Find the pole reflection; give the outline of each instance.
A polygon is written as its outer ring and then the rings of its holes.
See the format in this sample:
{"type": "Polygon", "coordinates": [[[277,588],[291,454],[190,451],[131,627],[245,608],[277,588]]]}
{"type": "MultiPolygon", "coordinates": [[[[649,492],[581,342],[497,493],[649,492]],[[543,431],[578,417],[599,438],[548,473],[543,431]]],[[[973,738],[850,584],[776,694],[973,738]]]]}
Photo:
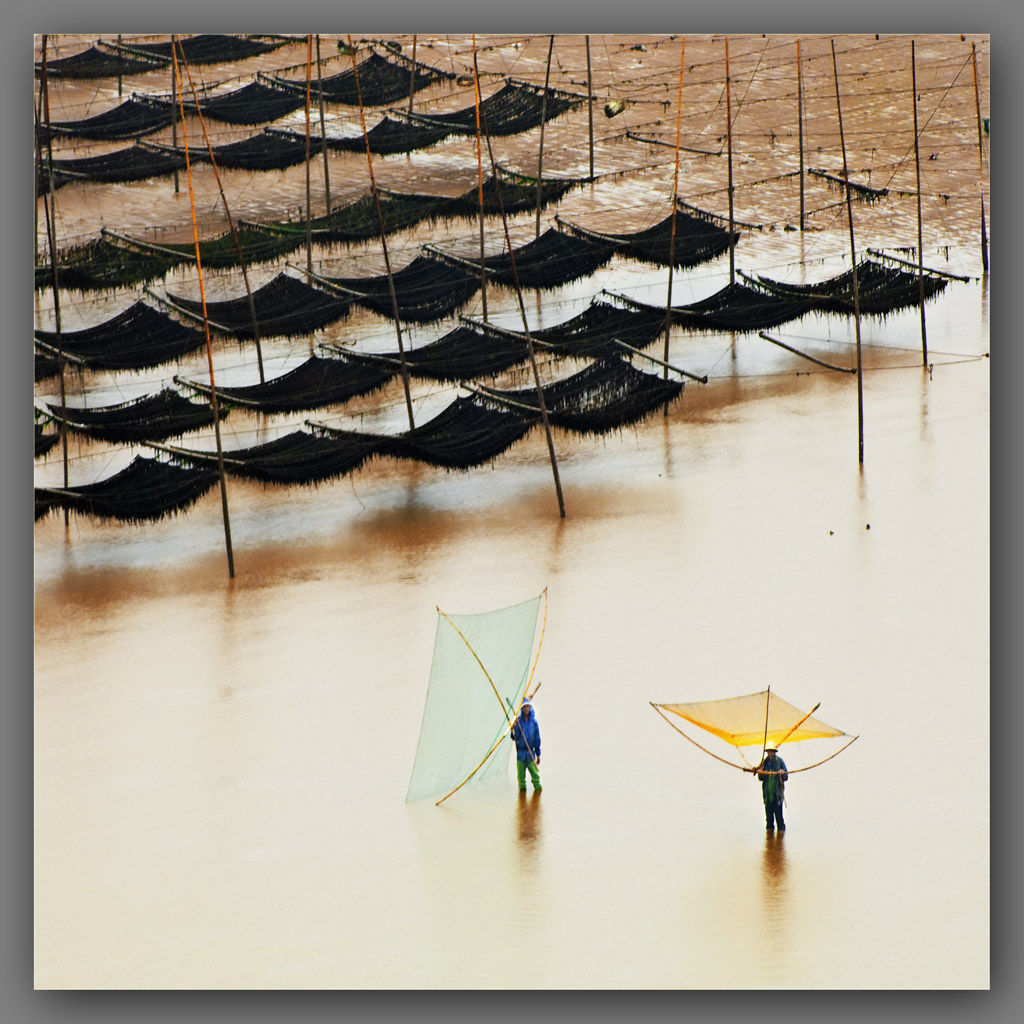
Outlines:
{"type": "Polygon", "coordinates": [[[765,936],[775,939],[782,935],[791,918],[791,912],[785,850],[785,831],[766,833],[761,870],[761,899],[764,912],[764,928],[765,936]]]}

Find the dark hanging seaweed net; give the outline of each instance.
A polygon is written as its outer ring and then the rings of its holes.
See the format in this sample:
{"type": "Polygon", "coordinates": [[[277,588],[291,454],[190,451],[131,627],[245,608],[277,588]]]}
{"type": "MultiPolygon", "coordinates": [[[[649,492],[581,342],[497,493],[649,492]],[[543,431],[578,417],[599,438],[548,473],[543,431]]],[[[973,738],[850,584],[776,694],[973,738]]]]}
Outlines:
{"type": "MultiPolygon", "coordinates": [[[[73,290],[90,290],[113,289],[163,278],[170,270],[186,261],[163,253],[140,252],[112,242],[102,237],[58,252],[58,277],[60,287],[73,290]]],[[[36,265],[34,286],[38,290],[52,286],[52,271],[48,260],[44,265],[36,265]]]]}
{"type": "MultiPolygon", "coordinates": [[[[213,424],[212,408],[208,402],[194,403],[171,389],[165,389],[157,393],[115,405],[91,408],[67,406],[62,417],[60,404],[47,403],[53,419],[59,423],[63,420],[70,431],[101,440],[129,443],[173,437],[213,424]]],[[[226,410],[220,409],[220,418],[226,416],[226,410]]]]}
{"type": "MultiPolygon", "coordinates": [[[[274,131],[265,129],[255,135],[232,143],[212,147],[213,158],[219,168],[243,169],[256,171],[285,169],[302,163],[306,160],[307,149],[305,136],[295,133],[274,131]]],[[[204,147],[190,149],[190,155],[195,162],[210,162],[209,150],[204,147]]],[[[309,153],[312,157],[321,151],[321,141],[319,137],[311,137],[309,141],[309,153]]],[[[184,148],[179,148],[178,152],[184,154],[184,148]]]]}
{"type": "MultiPolygon", "coordinates": [[[[411,122],[387,113],[375,126],[367,131],[366,136],[371,152],[380,155],[410,152],[428,147],[452,134],[452,130],[444,126],[438,127],[411,122]]],[[[327,139],[328,149],[343,151],[365,152],[366,142],[363,135],[327,139]]]]}
{"type": "MultiPolygon", "coordinates": [[[[125,182],[158,177],[185,169],[184,155],[155,150],[140,146],[131,147],[94,157],[66,159],[54,159],[51,164],[55,187],[70,181],[125,182]]],[[[44,177],[41,183],[43,191],[49,189],[49,180],[44,177]]]]}
{"type": "MultiPolygon", "coordinates": [[[[268,483],[291,484],[311,484],[339,477],[358,469],[374,452],[374,443],[358,438],[340,438],[317,436],[297,430],[272,441],[252,447],[224,452],[225,471],[230,475],[268,483]]],[[[217,452],[176,449],[172,456],[176,461],[191,465],[217,465],[217,452]]]]}
{"type": "MultiPolygon", "coordinates": [[[[367,134],[371,152],[383,155],[410,152],[430,146],[454,134],[476,135],[476,110],[475,105],[456,112],[434,115],[409,114],[397,109],[389,111],[367,134]]],[[[535,127],[541,123],[541,91],[526,85],[509,84],[480,104],[481,121],[492,136],[507,136],[535,127]]],[[[585,97],[568,97],[550,90],[545,119],[551,120],[565,111],[585,102],[585,97]]],[[[328,147],[335,150],[364,151],[366,144],[362,135],[327,140],[328,147]]]]}
{"type": "MultiPolygon", "coordinates": [[[[267,53],[286,45],[290,40],[282,38],[266,39],[220,34],[203,34],[177,40],[179,55],[192,64],[206,64],[241,60],[251,56],[267,53]]],[[[128,48],[131,52],[140,53],[160,59],[171,60],[174,42],[167,42],[141,45],[135,44],[128,48]]]]}
{"type": "Polygon", "coordinates": [[[89,118],[72,121],[50,122],[51,135],[106,141],[116,141],[134,139],[170,127],[172,118],[172,106],[168,103],[131,98],[102,113],[89,118]]]}
{"type": "MultiPolygon", "coordinates": [[[[566,228],[581,237],[600,243],[612,245],[616,252],[637,259],[665,266],[669,265],[671,249],[674,265],[678,267],[693,266],[712,259],[729,249],[730,233],[708,220],[677,209],[674,245],[672,239],[672,214],[654,226],[635,233],[620,234],[591,231],[578,225],[564,224],[566,228]]],[[[734,243],[740,237],[737,231],[733,236],[734,243]]]]}
{"type": "MultiPolygon", "coordinates": [[[[330,295],[281,272],[265,285],[253,292],[252,296],[261,337],[280,335],[289,336],[306,334],[337,320],[348,313],[353,300],[330,295]]],[[[207,316],[212,325],[224,328],[240,338],[253,338],[252,319],[248,296],[206,304],[207,316]]],[[[201,317],[203,313],[202,302],[168,294],[169,301],[201,317]]]]}
{"type": "Polygon", "coordinates": [[[85,515],[131,522],[140,522],[156,520],[190,508],[218,482],[218,474],[215,468],[183,468],[138,455],[129,466],[110,477],[97,483],[65,489],[35,488],[36,520],[54,508],[62,507],[85,515]]]}
{"type": "MultiPolygon", "coordinates": [[[[490,136],[509,136],[528,130],[541,125],[544,89],[524,83],[508,82],[498,92],[479,103],[480,122],[490,136]]],[[[477,110],[474,104],[459,111],[429,115],[418,114],[406,115],[416,122],[424,125],[447,129],[448,134],[477,135],[477,110]]],[[[543,111],[546,122],[587,101],[585,96],[572,96],[549,88],[546,106],[543,111]]]]}
{"type": "MultiPolygon", "coordinates": [[[[573,376],[543,387],[545,402],[551,423],[580,434],[605,433],[640,421],[682,393],[683,382],[668,380],[637,370],[619,357],[602,357],[573,376]]],[[[539,414],[539,399],[535,387],[510,391],[488,390],[483,396],[483,401],[495,401],[499,406],[509,401],[513,410],[525,405],[539,414]]]]}
{"type": "MultiPolygon", "coordinates": [[[[506,214],[537,209],[537,180],[504,169],[500,175],[500,183],[496,184],[493,175],[489,175],[483,182],[483,205],[485,214],[500,214],[503,209],[506,214]]],[[[544,179],[541,190],[540,208],[560,198],[574,187],[583,183],[583,179],[544,179]]],[[[479,214],[480,200],[478,188],[472,188],[455,200],[455,211],[466,216],[475,216],[479,214]]]]}
{"type": "Polygon", "coordinates": [[[438,415],[423,425],[396,435],[375,434],[337,430],[322,426],[317,427],[332,437],[366,441],[372,444],[376,454],[415,460],[446,469],[467,469],[489,462],[509,448],[533,427],[535,419],[484,406],[474,398],[462,396],[458,398],[438,415]]]}
{"type": "MultiPolygon", "coordinates": [[[[254,125],[270,122],[288,114],[304,106],[305,97],[289,90],[285,90],[262,81],[254,81],[232,92],[199,98],[198,108],[205,117],[231,124],[254,125]]],[[[196,100],[185,101],[185,110],[194,111],[197,107],[196,100]]]]}
{"type": "MultiPolygon", "coordinates": [[[[398,56],[387,58],[374,52],[356,66],[355,71],[351,68],[310,84],[311,95],[318,97],[322,86],[324,101],[358,106],[361,97],[363,106],[383,106],[409,98],[411,85],[413,93],[440,80],[455,78],[454,74],[398,56]],[[358,72],[358,90],[356,83],[356,72],[358,72]]],[[[273,77],[274,84],[305,96],[307,81],[273,77]]]]}
{"type": "MultiPolygon", "coordinates": [[[[900,309],[920,305],[920,289],[917,273],[865,258],[858,263],[858,301],[860,312],[865,315],[882,316],[900,309]]],[[[797,298],[814,303],[815,310],[853,314],[853,272],[851,270],[823,282],[806,285],[790,285],[760,276],[747,278],[757,287],[772,295],[797,298]]],[[[945,279],[927,273],[922,276],[925,300],[941,292],[947,283],[945,279]]]]}
{"type": "MultiPolygon", "coordinates": [[[[311,219],[310,230],[316,240],[323,242],[354,242],[379,237],[379,225],[372,195],[365,195],[351,203],[337,209],[326,215],[311,219]]],[[[426,220],[436,220],[449,215],[452,199],[442,196],[407,194],[378,189],[378,197],[386,233],[393,233],[426,220]]],[[[292,235],[304,242],[306,233],[305,221],[296,221],[261,225],[265,230],[284,235],[292,235]]]]}
{"type": "MultiPolygon", "coordinates": [[[[254,264],[277,259],[293,251],[304,242],[304,235],[284,236],[263,230],[257,226],[247,226],[236,228],[237,238],[229,231],[217,237],[199,242],[201,265],[205,268],[220,268],[254,264]]],[[[195,256],[195,242],[187,243],[161,243],[161,249],[179,252],[184,257],[195,256]]],[[[144,242],[133,240],[141,246],[146,246],[144,242]]]]}
{"type": "Polygon", "coordinates": [[[60,371],[60,360],[55,356],[37,350],[34,355],[34,381],[39,382],[58,375],[60,371]]]}
{"type": "MultiPolygon", "coordinates": [[[[478,216],[480,208],[479,189],[475,187],[456,197],[426,194],[404,193],[378,188],[378,200],[387,235],[426,221],[434,222],[449,218],[478,216]]],[[[379,237],[380,229],[372,195],[368,194],[326,215],[314,218],[310,221],[310,230],[315,240],[323,242],[353,242],[379,237]]],[[[506,213],[536,209],[536,181],[518,176],[507,178],[502,174],[501,197],[506,213]]],[[[559,198],[580,182],[567,179],[544,182],[541,195],[541,206],[559,198]]],[[[294,235],[304,240],[306,232],[305,220],[257,225],[264,230],[280,234],[294,235]]],[[[495,187],[492,177],[484,181],[484,213],[499,213],[495,187]]]]}
{"type": "MultiPolygon", "coordinates": [[[[289,412],[313,409],[343,403],[354,397],[369,394],[381,388],[395,376],[397,369],[379,363],[375,365],[339,358],[323,358],[314,354],[301,365],[277,378],[262,383],[239,387],[217,387],[218,398],[228,404],[235,403],[258,409],[265,413],[289,412]]],[[[206,384],[188,381],[189,386],[208,394],[210,389],[206,384]]]]}
{"type": "MultiPolygon", "coordinates": [[[[170,61],[170,57],[162,58],[135,57],[117,52],[107,52],[93,46],[86,50],[63,58],[47,61],[47,76],[56,78],[83,79],[101,78],[133,75],[165,67],[170,61]]],[[[41,62],[35,62],[35,72],[37,76],[41,75],[42,66],[41,62]]]]}
{"type": "Polygon", "coordinates": [[[606,355],[622,355],[623,351],[614,341],[618,340],[638,349],[645,348],[665,332],[665,315],[648,310],[626,310],[596,299],[583,312],[559,325],[531,332],[534,340],[544,343],[545,348],[560,356],[595,357],[606,355]]]}
{"type": "MultiPolygon", "coordinates": [[[[812,299],[797,297],[783,297],[737,283],[726,286],[707,298],[687,305],[671,307],[672,322],[692,330],[724,330],[742,332],[763,329],[791,321],[819,310],[812,299]]],[[[641,309],[651,313],[664,315],[662,308],[642,303],[631,303],[641,309]]]]}
{"type": "Polygon", "coordinates": [[[60,439],[60,432],[46,432],[42,425],[37,423],[34,425],[35,431],[35,457],[38,458],[46,455],[57,443],[60,439]]]}
{"type": "MultiPolygon", "coordinates": [[[[453,312],[475,294],[480,286],[480,278],[460,267],[454,267],[426,256],[418,256],[411,264],[392,274],[400,321],[428,322],[441,319],[453,312]]],[[[356,294],[358,303],[388,317],[394,317],[394,312],[387,275],[365,278],[331,277],[326,280],[356,294]]]]}
{"type": "MultiPolygon", "coordinates": [[[[64,353],[79,358],[88,368],[114,370],[146,368],[174,360],[197,350],[205,344],[205,332],[184,325],[141,302],[137,302],[121,313],[97,326],[70,332],[62,332],[61,342],[64,353]]],[[[58,340],[55,332],[36,330],[34,334],[36,342],[46,346],[45,354],[56,361],[58,340]]]]}
{"type": "MultiPolygon", "coordinates": [[[[460,325],[433,342],[404,352],[409,375],[419,378],[450,382],[455,382],[494,375],[522,362],[528,355],[525,342],[500,334],[460,325]]],[[[390,365],[397,371],[400,367],[400,354],[395,350],[385,354],[370,354],[346,353],[346,358],[371,364],[390,365]]]]}
{"type": "MultiPolygon", "coordinates": [[[[534,240],[514,250],[515,267],[519,283],[524,287],[552,288],[587,276],[613,257],[613,247],[568,235],[550,227],[534,240]]],[[[485,258],[489,279],[509,285],[514,283],[510,258],[507,252],[485,258]]]]}

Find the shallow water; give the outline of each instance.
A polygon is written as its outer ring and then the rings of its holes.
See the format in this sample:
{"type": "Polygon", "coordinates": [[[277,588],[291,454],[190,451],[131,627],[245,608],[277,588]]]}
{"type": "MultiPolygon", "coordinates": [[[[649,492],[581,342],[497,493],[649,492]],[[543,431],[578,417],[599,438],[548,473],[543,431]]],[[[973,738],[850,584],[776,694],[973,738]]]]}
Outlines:
{"type": "MultiPolygon", "coordinates": [[[[864,468],[858,467],[856,379],[825,371],[754,336],[673,336],[671,362],[710,376],[709,385],[690,384],[668,415],[602,439],[555,434],[567,516],[560,520],[543,436],[533,434],[487,468],[462,475],[380,459],[344,480],[310,489],[228,484],[237,578],[228,581],[219,498],[211,493],[189,514],[142,527],[51,516],[35,526],[35,981],[37,988],[512,987],[511,971],[528,953],[531,985],[542,988],[987,988],[989,981],[989,350],[987,281],[954,282],[927,310],[931,371],[922,368],[917,312],[864,323],[864,468]],[[549,590],[536,705],[544,743],[542,796],[517,797],[513,776],[464,789],[443,805],[403,803],[416,746],[438,608],[462,614],[512,604],[549,590]],[[648,704],[752,693],[766,686],[860,739],[832,762],[790,777],[785,836],[765,837],[759,787],[673,733],[648,704]]],[[[794,266],[805,243],[841,264],[843,223],[826,237],[761,236],[743,243],[761,271],[828,276],[833,266],[794,266]]],[[[786,341],[848,366],[854,361],[853,326],[832,318],[785,326],[786,341]]],[[[598,281],[663,302],[666,276],[618,261],[598,281]]],[[[565,319],[597,290],[588,280],[527,307],[548,324],[565,319]]],[[[977,274],[970,216],[950,236],[949,264],[931,247],[927,264],[977,274]]],[[[676,277],[676,302],[712,292],[728,277],[728,259],[676,277]]],[[[84,444],[73,468],[105,475],[125,454],[84,444]]],[[[812,764],[836,748],[810,741],[782,751],[791,769],[812,764]]],[[[37,483],[62,473],[54,455],[37,466],[37,483]]],[[[252,356],[225,345],[223,360],[252,367],[252,356]]],[[[401,428],[400,388],[383,418],[401,428]]],[[[511,319],[515,300],[503,296],[498,311],[511,319]]],[[[234,429],[250,444],[255,419],[234,429]]],[[[423,409],[451,395],[422,393],[423,409]]],[[[395,339],[377,322],[381,348],[395,339]]]]}

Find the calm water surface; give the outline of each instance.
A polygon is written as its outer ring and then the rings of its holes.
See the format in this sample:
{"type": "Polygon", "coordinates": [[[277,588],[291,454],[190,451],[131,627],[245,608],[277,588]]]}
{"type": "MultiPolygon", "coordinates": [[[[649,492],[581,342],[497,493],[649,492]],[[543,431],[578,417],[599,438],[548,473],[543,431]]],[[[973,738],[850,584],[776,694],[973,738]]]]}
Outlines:
{"type": "MultiPolygon", "coordinates": [[[[538,987],[783,986],[986,986],[988,977],[988,361],[951,361],[928,374],[913,364],[866,374],[866,469],[857,472],[855,387],[825,374],[758,378],[743,401],[689,413],[688,395],[670,417],[604,440],[562,441],[567,520],[559,521],[543,443],[534,438],[491,469],[468,475],[382,467],[314,492],[232,488],[237,579],[228,583],[216,497],[182,519],[140,528],[51,520],[36,528],[36,938],[38,986],[509,986],[508,968],[528,949],[538,987]],[[403,803],[422,713],[436,611],[480,611],[523,599],[550,590],[537,708],[545,743],[543,796],[518,799],[513,778],[464,790],[443,805],[403,803]],[[647,704],[749,693],[766,685],[861,739],[837,759],[790,781],[785,838],[765,839],[758,787],[677,737],[647,704]],[[957,771],[939,770],[955,743],[957,771]]],[[[810,741],[785,753],[792,768],[823,756],[810,741]]],[[[964,285],[959,300],[979,313],[981,288],[964,285]]]]}

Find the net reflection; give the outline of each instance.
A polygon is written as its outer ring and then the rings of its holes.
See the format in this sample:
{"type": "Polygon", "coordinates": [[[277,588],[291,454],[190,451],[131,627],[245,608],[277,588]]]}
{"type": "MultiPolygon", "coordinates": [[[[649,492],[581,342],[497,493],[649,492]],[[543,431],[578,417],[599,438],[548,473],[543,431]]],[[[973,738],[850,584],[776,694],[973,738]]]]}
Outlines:
{"type": "Polygon", "coordinates": [[[517,827],[516,835],[520,854],[524,857],[535,855],[541,836],[541,794],[534,791],[529,795],[522,791],[518,795],[516,821],[517,827]]]}
{"type": "Polygon", "coordinates": [[[771,937],[776,939],[782,935],[791,918],[791,912],[785,850],[785,831],[766,833],[761,872],[761,900],[764,913],[763,917],[765,937],[771,937]]]}

